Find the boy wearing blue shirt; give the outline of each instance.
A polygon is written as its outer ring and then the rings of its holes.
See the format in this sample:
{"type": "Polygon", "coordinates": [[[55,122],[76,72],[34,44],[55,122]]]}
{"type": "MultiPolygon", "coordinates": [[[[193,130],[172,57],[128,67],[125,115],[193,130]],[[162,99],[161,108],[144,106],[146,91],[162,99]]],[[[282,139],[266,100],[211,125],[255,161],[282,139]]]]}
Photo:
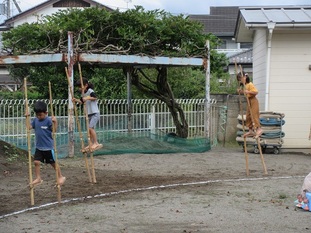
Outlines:
{"type": "MultiPolygon", "coordinates": [[[[40,168],[41,162],[49,163],[55,170],[56,168],[54,153],[54,142],[52,134],[53,128],[53,123],[55,126],[55,130],[57,127],[57,121],[55,116],[51,117],[52,118],[48,117],[47,107],[46,103],[41,101],[37,101],[34,106],[34,110],[37,117],[31,122],[30,128],[35,130],[36,148],[34,158],[35,171],[36,179],[29,185],[34,186],[42,183],[43,180],[41,179],[40,168]]],[[[66,179],[61,173],[59,166],[58,167],[58,179],[57,181],[58,185],[63,185],[66,179]]]]}

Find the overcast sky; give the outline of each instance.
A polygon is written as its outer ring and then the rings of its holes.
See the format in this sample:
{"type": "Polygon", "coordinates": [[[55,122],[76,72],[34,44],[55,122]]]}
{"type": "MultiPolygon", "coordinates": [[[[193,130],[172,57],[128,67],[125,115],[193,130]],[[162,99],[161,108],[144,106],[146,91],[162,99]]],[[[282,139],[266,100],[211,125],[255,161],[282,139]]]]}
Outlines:
{"type": "MultiPolygon", "coordinates": [[[[94,0],[113,9],[117,9],[124,10],[128,8],[131,8],[135,5],[139,5],[143,6],[146,10],[158,9],[162,9],[169,12],[173,14],[209,14],[209,6],[265,6],[278,5],[276,6],[285,5],[307,5],[311,6],[311,0],[94,0]]],[[[46,1],[44,0],[17,0],[17,2],[22,11],[24,11],[46,1]]],[[[11,9],[14,10],[13,14],[17,14],[16,8],[12,0],[11,1],[11,9]]],[[[4,16],[1,16],[0,21],[6,20],[4,16]]]]}

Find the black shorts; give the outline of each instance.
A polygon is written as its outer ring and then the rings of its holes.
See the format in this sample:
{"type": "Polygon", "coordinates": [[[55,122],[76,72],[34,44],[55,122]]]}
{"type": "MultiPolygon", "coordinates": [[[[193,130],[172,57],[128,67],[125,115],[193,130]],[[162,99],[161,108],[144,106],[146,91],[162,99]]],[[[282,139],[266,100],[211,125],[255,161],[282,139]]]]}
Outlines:
{"type": "Polygon", "coordinates": [[[41,161],[43,163],[54,164],[55,162],[54,154],[54,150],[42,151],[38,149],[36,149],[34,156],[34,160],[41,161]]]}

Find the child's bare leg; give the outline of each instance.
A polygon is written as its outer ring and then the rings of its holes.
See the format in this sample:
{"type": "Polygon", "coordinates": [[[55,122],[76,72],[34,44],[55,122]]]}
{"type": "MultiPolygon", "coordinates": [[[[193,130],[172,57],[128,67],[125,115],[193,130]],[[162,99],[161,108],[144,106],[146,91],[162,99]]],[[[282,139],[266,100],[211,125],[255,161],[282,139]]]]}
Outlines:
{"type": "Polygon", "coordinates": [[[92,132],[90,127],[89,129],[89,133],[90,141],[88,142],[88,146],[86,147],[87,149],[88,150],[93,147],[93,137],[92,132]]]}
{"type": "Polygon", "coordinates": [[[56,166],[56,165],[56,163],[52,163],[54,164],[51,164],[54,169],[56,170],[56,167],[59,168],[57,170],[58,179],[57,182],[58,185],[63,185],[66,179],[67,178],[63,176],[61,172],[61,170],[59,166],[56,166]]]}
{"type": "Polygon", "coordinates": [[[255,134],[253,130],[251,129],[249,129],[249,131],[243,135],[243,137],[254,136],[255,134]]]}
{"type": "Polygon", "coordinates": [[[93,144],[98,144],[96,131],[95,130],[94,128],[89,128],[90,136],[90,138],[93,144]]]}
{"type": "Polygon", "coordinates": [[[261,136],[263,132],[261,128],[259,126],[256,130],[256,138],[260,137],[261,136]]]}
{"type": "Polygon", "coordinates": [[[89,128],[91,143],[92,141],[91,148],[93,149],[97,148],[99,145],[99,144],[97,140],[97,136],[96,132],[94,128],[89,128]]]}
{"type": "Polygon", "coordinates": [[[34,186],[39,184],[43,182],[42,181],[40,173],[40,168],[41,162],[37,160],[34,161],[35,167],[35,171],[36,179],[32,181],[32,183],[30,185],[34,186]]]}

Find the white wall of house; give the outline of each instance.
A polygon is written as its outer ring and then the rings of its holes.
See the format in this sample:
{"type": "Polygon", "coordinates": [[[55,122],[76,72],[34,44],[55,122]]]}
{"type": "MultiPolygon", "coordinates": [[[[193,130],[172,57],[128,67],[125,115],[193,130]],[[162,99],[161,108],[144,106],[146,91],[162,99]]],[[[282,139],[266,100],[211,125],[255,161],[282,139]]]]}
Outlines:
{"type": "Polygon", "coordinates": [[[286,123],[283,128],[285,134],[285,142],[284,147],[295,148],[303,148],[310,147],[311,143],[308,139],[311,120],[311,72],[308,67],[311,63],[311,30],[306,31],[298,30],[285,30],[281,31],[275,30],[273,34],[272,43],[270,70],[270,103],[269,105],[271,110],[285,113],[285,117],[286,123]]]}
{"type": "Polygon", "coordinates": [[[63,8],[45,8],[47,9],[42,9],[35,11],[30,14],[26,16],[16,20],[12,26],[15,27],[25,23],[31,23],[40,21],[43,17],[43,16],[50,15],[51,15],[61,9],[65,9],[63,8]]]}
{"type": "MultiPolygon", "coordinates": [[[[65,10],[70,8],[59,7],[61,8],[52,7],[52,4],[51,6],[44,8],[39,8],[39,9],[34,11],[30,14],[15,20],[14,23],[13,27],[15,27],[24,23],[30,23],[37,22],[43,18],[43,16],[51,15],[54,13],[55,13],[60,10],[65,10]]],[[[91,4],[91,7],[95,7],[96,6],[95,4],[91,4]]]]}
{"type": "Polygon", "coordinates": [[[9,75],[9,73],[8,69],[4,66],[0,66],[0,75],[9,75]]]}
{"type": "Polygon", "coordinates": [[[266,40],[267,36],[267,32],[265,29],[262,29],[254,31],[253,52],[254,56],[253,57],[253,82],[259,92],[257,97],[259,101],[261,111],[264,111],[265,107],[265,99],[266,73],[267,45],[266,40]]]}
{"type": "Polygon", "coordinates": [[[240,49],[239,46],[239,44],[232,40],[232,38],[228,39],[226,41],[226,49],[240,49]]]}
{"type": "MultiPolygon", "coordinates": [[[[270,77],[268,94],[268,111],[280,112],[285,114],[285,124],[282,129],[285,133],[283,148],[310,148],[311,142],[308,138],[309,136],[311,120],[311,70],[308,69],[311,64],[311,30],[306,31],[300,30],[274,30],[272,38],[270,69],[270,77]]],[[[267,50],[267,30],[261,29],[254,32],[254,45],[253,49],[254,53],[253,62],[254,82],[259,92],[258,97],[261,111],[265,109],[266,78],[267,50]]]]}

